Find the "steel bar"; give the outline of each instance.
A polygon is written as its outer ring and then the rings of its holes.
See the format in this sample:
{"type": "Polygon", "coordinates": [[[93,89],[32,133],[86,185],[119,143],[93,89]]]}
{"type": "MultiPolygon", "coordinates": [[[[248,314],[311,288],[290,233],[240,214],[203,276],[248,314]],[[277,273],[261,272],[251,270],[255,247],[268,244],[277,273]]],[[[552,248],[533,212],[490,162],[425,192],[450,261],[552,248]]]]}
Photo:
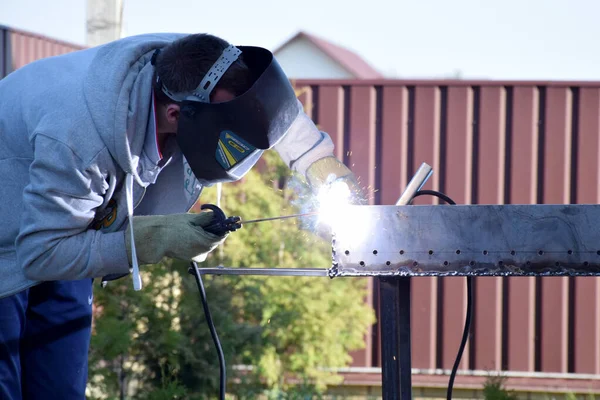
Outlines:
{"type": "Polygon", "coordinates": [[[310,268],[244,268],[222,267],[203,267],[199,269],[200,274],[223,275],[256,275],[279,276],[303,276],[326,277],[328,276],[328,269],[310,268]]]}
{"type": "Polygon", "coordinates": [[[395,205],[408,205],[418,190],[419,191],[421,189],[432,174],[432,167],[423,162],[409,183],[406,188],[397,201],[395,205]]]}
{"type": "Polygon", "coordinates": [[[411,365],[411,323],[410,319],[411,315],[410,309],[411,305],[411,277],[379,277],[381,307],[380,311],[381,329],[382,390],[383,400],[408,400],[412,398],[411,365]]]}
{"type": "MultiPolygon", "coordinates": [[[[389,400],[412,399],[411,352],[411,332],[410,327],[411,312],[410,308],[411,286],[411,277],[382,277],[378,279],[380,284],[379,299],[381,310],[380,320],[382,341],[381,346],[382,374],[382,392],[383,400],[389,400]]],[[[410,203],[416,193],[426,182],[432,173],[432,167],[423,162],[397,201],[395,205],[406,205],[410,203]]]]}
{"type": "Polygon", "coordinates": [[[281,216],[273,217],[269,217],[257,219],[254,220],[240,221],[241,224],[248,224],[268,221],[279,220],[294,218],[298,218],[316,215],[320,213],[317,210],[313,212],[304,213],[300,214],[296,214],[281,216]]]}
{"type": "Polygon", "coordinates": [[[600,276],[600,204],[572,205],[458,205],[362,206],[350,211],[365,224],[361,228],[369,234],[361,235],[356,232],[336,232],[333,247],[333,262],[329,276],[588,276],[600,276]]]}

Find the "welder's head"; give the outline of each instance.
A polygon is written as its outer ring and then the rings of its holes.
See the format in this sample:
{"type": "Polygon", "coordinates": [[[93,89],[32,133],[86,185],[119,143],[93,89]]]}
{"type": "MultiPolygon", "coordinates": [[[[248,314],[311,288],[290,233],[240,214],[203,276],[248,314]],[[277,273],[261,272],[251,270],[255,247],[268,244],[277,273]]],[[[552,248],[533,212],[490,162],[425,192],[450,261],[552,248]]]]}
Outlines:
{"type": "Polygon", "coordinates": [[[271,52],[260,47],[234,46],[222,39],[208,34],[198,34],[187,36],[156,52],[154,59],[155,68],[154,90],[158,105],[168,120],[176,125],[176,139],[183,154],[197,179],[204,185],[238,180],[246,174],[257,162],[265,150],[272,148],[287,132],[292,123],[302,110],[290,83],[271,52]]]}

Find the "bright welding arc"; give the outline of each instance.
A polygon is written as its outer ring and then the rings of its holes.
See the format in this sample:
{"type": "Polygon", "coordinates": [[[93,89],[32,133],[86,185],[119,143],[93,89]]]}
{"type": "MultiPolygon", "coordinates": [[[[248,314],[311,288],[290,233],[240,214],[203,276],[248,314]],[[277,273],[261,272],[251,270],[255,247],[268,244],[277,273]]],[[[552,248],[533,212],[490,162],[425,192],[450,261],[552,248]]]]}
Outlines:
{"type": "Polygon", "coordinates": [[[310,212],[282,216],[261,218],[252,220],[240,221],[241,225],[246,224],[261,222],[305,217],[319,215],[319,221],[333,228],[338,229],[340,224],[348,220],[348,215],[346,207],[350,205],[351,193],[347,184],[343,182],[339,181],[323,187],[317,195],[318,210],[310,212]]]}
{"type": "Polygon", "coordinates": [[[372,222],[368,212],[364,212],[361,208],[353,205],[353,194],[347,183],[341,180],[337,180],[321,189],[317,196],[318,205],[320,212],[318,222],[327,226],[336,237],[342,238],[349,243],[358,244],[362,242],[370,230],[372,222]]]}

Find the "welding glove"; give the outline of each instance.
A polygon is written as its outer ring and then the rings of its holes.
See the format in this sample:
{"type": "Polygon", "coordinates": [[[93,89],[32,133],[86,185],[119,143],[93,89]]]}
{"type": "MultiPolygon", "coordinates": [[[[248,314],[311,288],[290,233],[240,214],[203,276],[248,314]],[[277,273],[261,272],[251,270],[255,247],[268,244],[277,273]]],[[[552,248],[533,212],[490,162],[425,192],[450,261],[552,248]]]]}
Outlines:
{"type": "MultiPolygon", "coordinates": [[[[204,230],[203,226],[208,225],[213,219],[213,211],[204,211],[197,213],[186,213],[170,215],[148,216],[133,216],[133,228],[136,252],[139,264],[157,264],[164,256],[188,261],[203,261],[208,253],[224,242],[228,234],[221,236],[215,235],[204,230]]],[[[128,227],[125,233],[126,240],[125,244],[130,264],[132,263],[131,240],[130,228],[128,227]]]]}
{"type": "Polygon", "coordinates": [[[316,193],[322,188],[330,185],[336,182],[343,182],[347,184],[351,194],[351,203],[357,205],[364,205],[368,204],[368,200],[363,190],[359,184],[353,172],[339,160],[333,156],[329,156],[320,159],[311,164],[306,171],[306,176],[312,191],[316,193]]]}

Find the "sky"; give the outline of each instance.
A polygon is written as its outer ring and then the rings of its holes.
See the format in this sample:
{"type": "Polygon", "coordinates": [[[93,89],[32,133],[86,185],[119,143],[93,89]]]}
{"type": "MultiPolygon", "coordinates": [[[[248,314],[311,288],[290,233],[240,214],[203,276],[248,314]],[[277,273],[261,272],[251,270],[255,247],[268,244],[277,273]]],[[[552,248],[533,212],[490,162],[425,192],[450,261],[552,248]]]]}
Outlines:
{"type": "MultiPolygon", "coordinates": [[[[124,0],[123,31],[124,36],[153,32],[212,33],[238,45],[253,45],[274,49],[301,29],[357,52],[376,68],[390,77],[407,79],[418,78],[430,79],[451,77],[459,74],[463,79],[532,80],[600,80],[600,22],[600,1],[594,0],[363,0],[308,0],[296,1],[252,0],[209,1],[205,0],[124,0]]],[[[86,44],[86,0],[0,0],[0,24],[79,44],[86,44]]]]}

